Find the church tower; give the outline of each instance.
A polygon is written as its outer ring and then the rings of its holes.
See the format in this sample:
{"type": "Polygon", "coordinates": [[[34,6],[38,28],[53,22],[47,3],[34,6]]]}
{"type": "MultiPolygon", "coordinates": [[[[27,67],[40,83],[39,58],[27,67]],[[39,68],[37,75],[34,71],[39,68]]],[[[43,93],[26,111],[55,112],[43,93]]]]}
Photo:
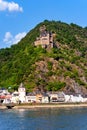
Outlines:
{"type": "Polygon", "coordinates": [[[23,84],[24,83],[21,83],[18,89],[19,95],[19,100],[22,102],[20,103],[24,103],[26,100],[26,90],[23,84]]]}

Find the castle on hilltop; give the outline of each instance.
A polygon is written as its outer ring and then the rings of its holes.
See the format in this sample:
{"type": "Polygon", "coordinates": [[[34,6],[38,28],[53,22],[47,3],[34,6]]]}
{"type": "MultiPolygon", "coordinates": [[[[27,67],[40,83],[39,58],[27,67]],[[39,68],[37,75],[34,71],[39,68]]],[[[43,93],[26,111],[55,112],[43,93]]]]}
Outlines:
{"type": "Polygon", "coordinates": [[[41,26],[43,27],[40,27],[39,31],[40,29],[40,36],[38,37],[37,38],[35,42],[34,43],[35,46],[42,46],[42,48],[47,48],[48,47],[53,48],[53,34],[52,33],[47,31],[45,25],[41,26]]]}

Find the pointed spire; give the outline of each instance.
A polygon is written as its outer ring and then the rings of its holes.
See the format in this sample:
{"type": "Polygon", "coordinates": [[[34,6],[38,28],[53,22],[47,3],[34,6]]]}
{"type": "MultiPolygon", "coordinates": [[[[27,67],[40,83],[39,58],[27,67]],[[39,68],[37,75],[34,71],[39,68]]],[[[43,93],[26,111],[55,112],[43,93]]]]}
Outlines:
{"type": "Polygon", "coordinates": [[[25,88],[23,83],[22,82],[19,86],[19,88],[25,88]]]}

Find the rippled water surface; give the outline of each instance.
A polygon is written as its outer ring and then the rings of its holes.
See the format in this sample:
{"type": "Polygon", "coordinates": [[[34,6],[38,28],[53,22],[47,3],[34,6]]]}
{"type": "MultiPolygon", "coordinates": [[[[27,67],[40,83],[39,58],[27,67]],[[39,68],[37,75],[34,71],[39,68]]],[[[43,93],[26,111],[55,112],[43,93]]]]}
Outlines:
{"type": "Polygon", "coordinates": [[[56,109],[40,109],[26,110],[22,109],[18,110],[11,109],[5,110],[0,110],[0,130],[87,130],[87,108],[64,108],[60,109],[58,108],[56,109]]]}

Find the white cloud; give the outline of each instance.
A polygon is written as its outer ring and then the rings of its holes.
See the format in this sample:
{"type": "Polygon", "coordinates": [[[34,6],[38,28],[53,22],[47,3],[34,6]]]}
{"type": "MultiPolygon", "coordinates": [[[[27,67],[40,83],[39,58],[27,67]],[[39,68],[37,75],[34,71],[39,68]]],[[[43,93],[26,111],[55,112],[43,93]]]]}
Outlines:
{"type": "Polygon", "coordinates": [[[5,36],[3,41],[7,43],[10,43],[13,37],[11,33],[10,32],[6,32],[5,36]]]}
{"type": "Polygon", "coordinates": [[[26,32],[21,32],[23,33],[19,33],[16,35],[15,36],[13,39],[13,43],[11,44],[15,44],[19,42],[20,40],[26,36],[26,32]]]}
{"type": "Polygon", "coordinates": [[[26,32],[18,33],[17,35],[13,36],[10,32],[6,32],[4,37],[3,42],[9,45],[17,44],[20,40],[26,36],[26,32]]]}
{"type": "Polygon", "coordinates": [[[8,10],[9,12],[16,11],[22,12],[23,10],[24,9],[17,4],[18,3],[13,2],[9,2],[2,0],[0,0],[0,11],[3,11],[8,10]]]}

